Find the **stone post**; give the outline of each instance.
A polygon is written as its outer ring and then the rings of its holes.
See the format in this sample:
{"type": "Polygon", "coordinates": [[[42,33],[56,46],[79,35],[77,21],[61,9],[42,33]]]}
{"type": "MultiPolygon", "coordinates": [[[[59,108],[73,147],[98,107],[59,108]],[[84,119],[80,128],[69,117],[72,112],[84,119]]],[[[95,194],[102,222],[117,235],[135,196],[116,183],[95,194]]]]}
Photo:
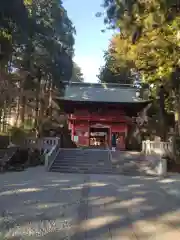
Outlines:
{"type": "Polygon", "coordinates": [[[158,175],[161,177],[165,177],[167,174],[167,161],[164,157],[163,159],[160,155],[160,158],[158,168],[158,175]]]}

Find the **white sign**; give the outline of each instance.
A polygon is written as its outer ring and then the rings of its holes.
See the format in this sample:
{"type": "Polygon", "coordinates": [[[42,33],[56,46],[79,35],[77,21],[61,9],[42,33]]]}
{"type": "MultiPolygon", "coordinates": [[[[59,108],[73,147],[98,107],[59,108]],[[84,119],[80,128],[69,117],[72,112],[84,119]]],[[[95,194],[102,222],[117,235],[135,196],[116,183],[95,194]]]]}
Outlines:
{"type": "Polygon", "coordinates": [[[91,132],[91,134],[89,135],[94,136],[105,136],[106,134],[106,132],[91,132]]]}
{"type": "Polygon", "coordinates": [[[102,124],[96,123],[98,124],[92,125],[91,124],[91,128],[108,128],[110,127],[102,124]]]}
{"type": "Polygon", "coordinates": [[[74,136],[74,142],[76,142],[77,144],[78,140],[78,136],[74,136]]]}

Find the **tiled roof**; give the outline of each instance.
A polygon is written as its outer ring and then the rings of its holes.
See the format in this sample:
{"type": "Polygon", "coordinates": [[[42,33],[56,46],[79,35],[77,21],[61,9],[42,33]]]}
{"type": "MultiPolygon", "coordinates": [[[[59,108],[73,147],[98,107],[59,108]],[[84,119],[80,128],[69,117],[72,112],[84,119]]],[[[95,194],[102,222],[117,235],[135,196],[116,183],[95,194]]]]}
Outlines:
{"type": "Polygon", "coordinates": [[[92,102],[100,102],[121,103],[128,103],[139,102],[143,101],[143,100],[137,97],[137,88],[129,85],[106,84],[100,84],[80,83],[72,83],[68,85],[67,85],[65,89],[63,100],[75,101],[92,102]]]}

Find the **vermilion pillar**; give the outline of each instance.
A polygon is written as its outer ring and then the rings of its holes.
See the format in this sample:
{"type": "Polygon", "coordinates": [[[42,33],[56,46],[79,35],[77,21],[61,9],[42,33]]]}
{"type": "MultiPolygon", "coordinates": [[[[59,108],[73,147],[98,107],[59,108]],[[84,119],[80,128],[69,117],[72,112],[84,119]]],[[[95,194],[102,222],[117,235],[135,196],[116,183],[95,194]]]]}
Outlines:
{"type": "Polygon", "coordinates": [[[110,126],[109,129],[109,144],[108,142],[110,149],[112,147],[111,144],[112,146],[111,142],[112,136],[112,126],[110,126]]]}
{"type": "Polygon", "coordinates": [[[74,141],[74,137],[75,129],[75,123],[76,122],[72,121],[72,125],[70,126],[72,126],[71,133],[71,137],[72,141],[74,141]]]}
{"type": "Polygon", "coordinates": [[[90,121],[88,121],[88,146],[90,146],[90,121]]]}

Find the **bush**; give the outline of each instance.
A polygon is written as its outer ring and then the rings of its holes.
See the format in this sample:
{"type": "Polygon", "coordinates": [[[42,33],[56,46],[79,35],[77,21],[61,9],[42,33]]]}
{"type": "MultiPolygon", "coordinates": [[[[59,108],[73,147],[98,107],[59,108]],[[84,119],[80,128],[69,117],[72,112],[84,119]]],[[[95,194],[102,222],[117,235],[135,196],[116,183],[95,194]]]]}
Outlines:
{"type": "Polygon", "coordinates": [[[11,141],[13,143],[19,145],[24,144],[24,143],[26,136],[26,132],[22,129],[17,127],[13,127],[10,129],[11,141]]]}
{"type": "Polygon", "coordinates": [[[41,152],[37,149],[33,149],[29,154],[29,165],[32,166],[37,166],[41,164],[41,152]]]}
{"type": "Polygon", "coordinates": [[[9,143],[9,136],[0,136],[0,149],[3,149],[8,147],[9,143]]]}

